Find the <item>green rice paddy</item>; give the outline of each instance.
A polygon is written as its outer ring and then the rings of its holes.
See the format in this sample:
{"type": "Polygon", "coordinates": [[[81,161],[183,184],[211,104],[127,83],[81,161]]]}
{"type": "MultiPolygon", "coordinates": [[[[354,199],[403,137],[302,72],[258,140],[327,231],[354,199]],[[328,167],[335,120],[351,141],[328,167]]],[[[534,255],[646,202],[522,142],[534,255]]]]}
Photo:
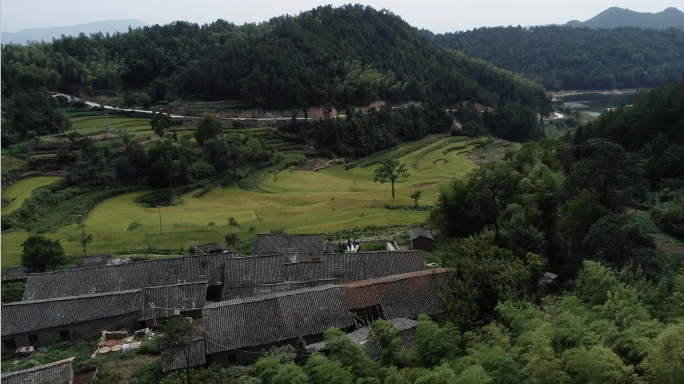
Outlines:
{"type": "MultiPolygon", "coordinates": [[[[432,135],[365,161],[361,165],[346,171],[344,165],[338,165],[315,173],[292,168],[267,173],[257,183],[258,191],[243,190],[235,183],[223,188],[216,188],[199,198],[192,197],[194,191],[180,196],[181,205],[161,208],[163,234],[160,233],[159,212],[158,208],[146,208],[135,203],[134,199],[154,191],[142,191],[121,195],[107,200],[95,206],[88,214],[84,222],[85,231],[93,235],[93,242],[88,245],[88,253],[104,252],[114,254],[119,252],[142,253],[151,248],[161,250],[186,250],[193,241],[205,242],[222,241],[226,233],[235,233],[244,239],[278,228],[284,228],[286,233],[326,233],[338,230],[375,225],[380,227],[406,225],[424,222],[430,213],[423,211],[385,209],[383,205],[413,205],[410,195],[416,190],[423,190],[420,205],[433,205],[444,182],[463,176],[477,166],[464,156],[478,144],[477,140],[432,135]],[[409,167],[410,177],[398,180],[395,185],[396,199],[391,199],[391,185],[373,182],[373,174],[378,165],[367,165],[393,156],[409,167]],[[235,218],[239,226],[228,225],[229,216],[235,218]]],[[[20,243],[29,235],[25,232],[18,231],[2,235],[2,266],[18,265],[21,251],[20,243]]],[[[81,254],[79,225],[74,224],[45,235],[60,240],[68,254],[81,254]]]]}
{"type": "Polygon", "coordinates": [[[4,216],[18,210],[23,202],[28,198],[35,189],[49,185],[62,179],[62,177],[41,176],[39,177],[34,177],[18,181],[2,191],[2,199],[13,200],[10,204],[2,208],[1,215],[4,216]]]}

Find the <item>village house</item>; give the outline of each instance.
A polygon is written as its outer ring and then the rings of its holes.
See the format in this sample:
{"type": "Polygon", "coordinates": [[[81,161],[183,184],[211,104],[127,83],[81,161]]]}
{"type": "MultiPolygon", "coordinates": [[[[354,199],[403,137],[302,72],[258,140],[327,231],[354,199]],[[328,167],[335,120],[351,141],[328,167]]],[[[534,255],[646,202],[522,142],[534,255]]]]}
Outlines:
{"type": "Polygon", "coordinates": [[[425,250],[429,251],[433,249],[433,243],[434,239],[432,234],[430,230],[426,228],[422,227],[416,227],[408,230],[408,234],[410,242],[410,248],[413,250],[425,250]]]}
{"type": "Polygon", "coordinates": [[[252,256],[259,256],[277,254],[289,254],[291,258],[291,262],[306,261],[317,261],[326,249],[324,234],[257,234],[255,237],[252,256]]]}
{"type": "Polygon", "coordinates": [[[23,267],[15,267],[7,268],[3,276],[2,281],[3,283],[26,282],[28,274],[27,269],[23,267]]]}
{"type": "Polygon", "coordinates": [[[23,370],[2,374],[0,381],[4,384],[30,384],[34,383],[39,384],[47,383],[54,384],[72,384],[74,380],[74,373],[72,365],[73,357],[70,358],[39,366],[23,370]]]}
{"type": "Polygon", "coordinates": [[[67,297],[39,300],[23,301],[2,305],[2,353],[14,352],[18,347],[31,346],[38,347],[59,340],[68,340],[74,337],[98,334],[105,329],[109,331],[124,328],[139,328],[154,325],[155,322],[162,323],[168,318],[179,315],[200,319],[204,308],[207,282],[157,287],[151,287],[135,290],[102,293],[72,297],[67,297]]]}
{"type": "Polygon", "coordinates": [[[184,352],[180,351],[174,351],[166,349],[161,351],[162,373],[168,373],[174,371],[187,369],[187,367],[192,368],[206,365],[206,351],[204,339],[201,337],[194,341],[190,348],[187,358],[187,360],[184,352]]]}
{"type": "Polygon", "coordinates": [[[111,292],[141,289],[146,287],[163,286],[187,283],[207,282],[207,297],[211,300],[219,300],[224,277],[225,260],[231,254],[213,254],[208,255],[172,258],[94,267],[69,269],[28,275],[24,296],[24,300],[42,300],[61,297],[68,297],[111,292]]]}
{"type": "Polygon", "coordinates": [[[78,267],[83,268],[101,266],[107,265],[108,264],[108,260],[106,256],[103,254],[99,254],[101,255],[98,255],[86,258],[83,259],[78,262],[78,267]]]}
{"type": "MultiPolygon", "coordinates": [[[[402,346],[407,353],[415,348],[416,330],[418,322],[414,320],[402,318],[396,318],[388,320],[392,325],[400,331],[399,336],[402,342],[402,346]]],[[[346,335],[350,340],[358,344],[365,345],[366,347],[364,351],[379,355],[380,351],[380,346],[378,345],[369,344],[372,331],[372,327],[363,327],[346,335]]],[[[318,352],[326,352],[328,349],[324,341],[308,345],[306,350],[318,352]]]]}
{"type": "Polygon", "coordinates": [[[373,320],[399,318],[414,319],[421,314],[435,315],[438,311],[438,297],[446,270],[435,269],[337,285],[327,285],[208,304],[204,311],[206,322],[205,337],[206,351],[211,357],[209,361],[225,366],[251,363],[258,359],[262,349],[289,344],[294,345],[298,337],[303,337],[308,344],[321,343],[325,331],[332,327],[348,332],[368,326],[373,320]]]}

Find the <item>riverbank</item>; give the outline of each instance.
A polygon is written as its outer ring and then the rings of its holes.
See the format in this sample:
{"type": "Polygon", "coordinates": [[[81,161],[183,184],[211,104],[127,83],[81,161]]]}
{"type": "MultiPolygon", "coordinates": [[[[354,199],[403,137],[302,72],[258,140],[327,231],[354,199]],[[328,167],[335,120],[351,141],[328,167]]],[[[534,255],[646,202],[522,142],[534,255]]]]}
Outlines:
{"type": "Polygon", "coordinates": [[[554,97],[562,97],[575,95],[592,94],[617,95],[632,94],[643,88],[629,88],[629,89],[593,90],[565,90],[550,92],[554,97]]]}

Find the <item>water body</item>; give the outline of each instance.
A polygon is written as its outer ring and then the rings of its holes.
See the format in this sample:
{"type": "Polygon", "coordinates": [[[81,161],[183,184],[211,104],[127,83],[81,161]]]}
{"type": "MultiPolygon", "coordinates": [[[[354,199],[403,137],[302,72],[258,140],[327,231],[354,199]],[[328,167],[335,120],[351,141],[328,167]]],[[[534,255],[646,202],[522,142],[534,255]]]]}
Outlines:
{"type": "Polygon", "coordinates": [[[629,99],[633,93],[624,94],[586,93],[588,94],[584,94],[572,95],[561,97],[567,107],[570,107],[593,116],[597,116],[606,109],[619,106],[623,104],[629,104],[629,99]]]}

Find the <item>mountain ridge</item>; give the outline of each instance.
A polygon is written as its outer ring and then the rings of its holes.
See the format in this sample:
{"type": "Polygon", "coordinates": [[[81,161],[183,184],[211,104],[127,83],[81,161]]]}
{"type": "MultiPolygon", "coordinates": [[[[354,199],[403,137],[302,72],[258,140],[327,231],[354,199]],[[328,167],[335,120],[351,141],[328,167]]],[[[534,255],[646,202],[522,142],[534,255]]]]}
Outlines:
{"type": "Polygon", "coordinates": [[[622,27],[650,28],[657,29],[675,28],[684,29],[684,12],[681,11],[674,7],[669,7],[658,13],[640,12],[633,11],[617,7],[610,7],[590,19],[583,22],[576,20],[571,20],[564,25],[577,28],[586,27],[595,29],[600,28],[612,29],[622,27]]]}
{"type": "Polygon", "coordinates": [[[55,38],[59,38],[63,35],[68,36],[78,36],[81,32],[87,36],[99,32],[112,34],[118,32],[127,32],[130,25],[133,29],[150,25],[138,19],[114,20],[110,19],[88,23],[66,26],[39,28],[24,29],[17,32],[1,32],[0,40],[2,44],[18,44],[25,45],[27,41],[44,41],[48,42],[55,38]]]}

